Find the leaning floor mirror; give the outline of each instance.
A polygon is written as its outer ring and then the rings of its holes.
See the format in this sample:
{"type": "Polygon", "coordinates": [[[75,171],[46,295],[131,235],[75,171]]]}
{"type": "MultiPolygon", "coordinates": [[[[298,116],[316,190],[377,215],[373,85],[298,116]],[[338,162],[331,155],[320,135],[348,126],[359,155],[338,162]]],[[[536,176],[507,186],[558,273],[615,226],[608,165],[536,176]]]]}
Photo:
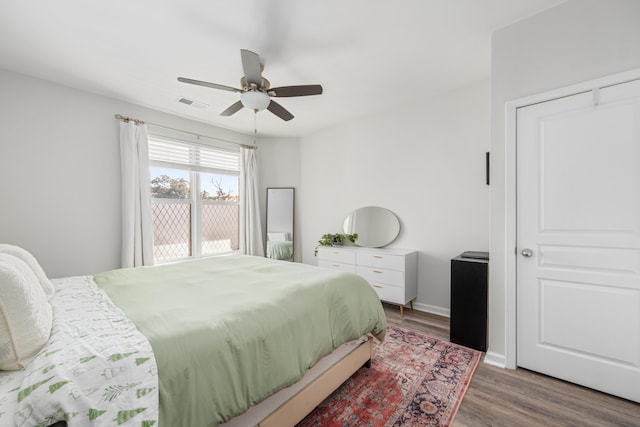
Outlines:
{"type": "Polygon", "coordinates": [[[274,259],[292,261],[294,260],[294,188],[267,188],[267,194],[266,233],[267,237],[266,242],[266,257],[274,259]]]}

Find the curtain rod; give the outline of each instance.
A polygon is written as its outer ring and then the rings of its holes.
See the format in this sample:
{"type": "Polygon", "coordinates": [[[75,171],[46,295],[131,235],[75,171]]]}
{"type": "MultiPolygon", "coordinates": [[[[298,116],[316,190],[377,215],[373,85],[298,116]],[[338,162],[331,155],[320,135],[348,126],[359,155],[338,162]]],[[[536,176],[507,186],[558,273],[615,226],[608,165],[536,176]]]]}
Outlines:
{"type": "Polygon", "coordinates": [[[183,130],[154,123],[150,122],[145,122],[141,120],[136,119],[120,115],[121,114],[115,114],[115,118],[122,121],[127,122],[131,121],[138,125],[145,124],[145,123],[150,125],[167,129],[195,136],[198,138],[206,138],[214,140],[219,141],[236,144],[244,148],[251,149],[255,149],[259,148],[255,145],[251,145],[243,144],[238,142],[210,136],[198,134],[193,132],[183,130]]]}

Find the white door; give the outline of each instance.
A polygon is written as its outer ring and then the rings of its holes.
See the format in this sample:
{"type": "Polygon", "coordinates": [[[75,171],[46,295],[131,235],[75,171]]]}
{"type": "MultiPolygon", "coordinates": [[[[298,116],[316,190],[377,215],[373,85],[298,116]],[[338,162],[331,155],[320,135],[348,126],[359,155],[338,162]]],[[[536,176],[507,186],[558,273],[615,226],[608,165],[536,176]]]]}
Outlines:
{"type": "Polygon", "coordinates": [[[517,115],[517,365],[635,401],[640,403],[640,80],[519,108],[517,115]]]}

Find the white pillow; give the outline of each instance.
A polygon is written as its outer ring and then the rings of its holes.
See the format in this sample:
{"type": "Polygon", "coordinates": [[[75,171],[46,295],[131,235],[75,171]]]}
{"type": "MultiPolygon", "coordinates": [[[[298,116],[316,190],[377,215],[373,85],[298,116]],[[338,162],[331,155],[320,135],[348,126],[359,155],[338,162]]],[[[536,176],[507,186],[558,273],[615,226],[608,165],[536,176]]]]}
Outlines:
{"type": "Polygon", "coordinates": [[[271,241],[287,241],[287,233],[285,232],[278,232],[276,233],[267,233],[268,240],[271,241]]]}
{"type": "Polygon", "coordinates": [[[35,274],[25,262],[13,255],[0,253],[0,370],[16,370],[23,369],[46,343],[50,336],[52,324],[52,309],[41,286],[35,274]]]}
{"type": "Polygon", "coordinates": [[[35,257],[26,250],[20,247],[8,244],[0,244],[0,253],[6,253],[14,256],[24,261],[36,275],[43,289],[48,301],[52,298],[55,293],[54,287],[37,261],[35,257]]]}

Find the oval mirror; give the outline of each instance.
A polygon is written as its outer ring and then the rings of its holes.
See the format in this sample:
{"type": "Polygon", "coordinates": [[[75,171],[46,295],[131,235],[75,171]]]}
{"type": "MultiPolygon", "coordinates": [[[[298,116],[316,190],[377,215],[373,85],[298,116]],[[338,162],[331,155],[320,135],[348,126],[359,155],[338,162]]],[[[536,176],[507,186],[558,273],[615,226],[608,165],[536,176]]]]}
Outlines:
{"type": "Polygon", "coordinates": [[[345,219],[343,227],[344,233],[349,234],[357,233],[358,237],[354,244],[365,247],[381,247],[390,244],[398,235],[400,231],[400,222],[394,213],[386,209],[378,207],[363,207],[354,211],[345,219]]]}

